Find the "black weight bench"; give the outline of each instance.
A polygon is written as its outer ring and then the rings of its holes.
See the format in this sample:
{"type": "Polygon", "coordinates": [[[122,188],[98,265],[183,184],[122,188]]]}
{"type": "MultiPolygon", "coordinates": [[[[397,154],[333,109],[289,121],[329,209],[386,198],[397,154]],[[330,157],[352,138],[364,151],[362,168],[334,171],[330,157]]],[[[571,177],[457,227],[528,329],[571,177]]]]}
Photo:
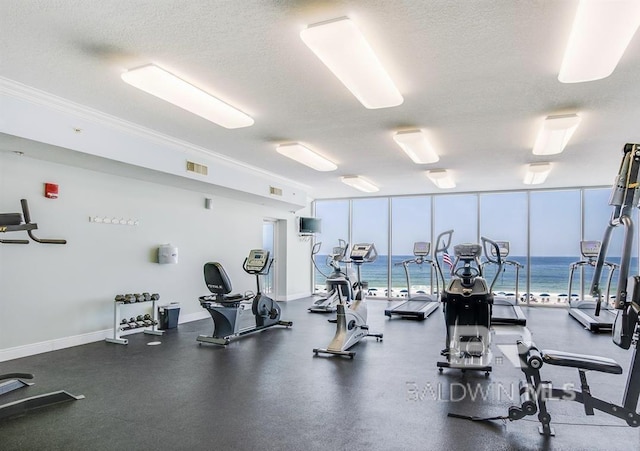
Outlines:
{"type": "Polygon", "coordinates": [[[622,374],[623,370],[621,366],[612,359],[598,356],[580,354],[551,350],[541,350],[542,361],[546,364],[576,368],[583,371],[595,371],[614,374],[622,374]]]}

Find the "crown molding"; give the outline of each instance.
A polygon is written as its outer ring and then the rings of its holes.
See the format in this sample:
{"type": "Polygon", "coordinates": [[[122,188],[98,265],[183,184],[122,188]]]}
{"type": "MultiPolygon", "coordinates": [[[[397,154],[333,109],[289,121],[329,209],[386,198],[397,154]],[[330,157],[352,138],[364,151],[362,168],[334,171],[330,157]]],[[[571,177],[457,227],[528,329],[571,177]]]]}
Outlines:
{"type": "Polygon", "coordinates": [[[258,173],[271,179],[308,192],[311,188],[310,186],[263,169],[231,158],[208,149],[159,132],[154,130],[119,118],[71,101],[38,89],[34,88],[4,77],[0,76],[0,93],[24,100],[34,104],[60,111],[90,122],[123,131],[162,145],[168,145],[180,153],[202,155],[248,171],[258,173]]]}

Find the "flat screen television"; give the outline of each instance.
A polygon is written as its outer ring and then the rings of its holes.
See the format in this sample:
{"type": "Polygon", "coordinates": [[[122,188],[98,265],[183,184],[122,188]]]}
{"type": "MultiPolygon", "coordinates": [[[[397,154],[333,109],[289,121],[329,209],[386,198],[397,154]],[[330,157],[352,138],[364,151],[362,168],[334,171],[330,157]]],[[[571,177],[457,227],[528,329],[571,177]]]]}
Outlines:
{"type": "Polygon", "coordinates": [[[299,217],[299,234],[313,234],[321,232],[321,219],[317,218],[307,217],[299,217]]]}

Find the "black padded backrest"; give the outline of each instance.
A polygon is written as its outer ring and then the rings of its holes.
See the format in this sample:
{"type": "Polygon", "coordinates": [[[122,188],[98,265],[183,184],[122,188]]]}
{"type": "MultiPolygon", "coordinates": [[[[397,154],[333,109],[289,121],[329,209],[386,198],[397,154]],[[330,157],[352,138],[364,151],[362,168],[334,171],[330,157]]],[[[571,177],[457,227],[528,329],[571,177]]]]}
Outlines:
{"type": "Polygon", "coordinates": [[[230,280],[221,264],[217,262],[209,262],[204,265],[204,275],[205,283],[210,291],[215,294],[222,295],[230,293],[232,289],[232,286],[230,280]]]}

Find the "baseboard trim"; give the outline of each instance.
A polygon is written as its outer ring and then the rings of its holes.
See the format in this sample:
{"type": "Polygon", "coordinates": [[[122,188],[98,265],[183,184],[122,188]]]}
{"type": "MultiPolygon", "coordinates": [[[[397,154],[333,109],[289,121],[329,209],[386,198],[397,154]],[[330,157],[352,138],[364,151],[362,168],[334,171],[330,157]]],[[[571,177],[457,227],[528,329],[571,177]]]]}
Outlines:
{"type": "Polygon", "coordinates": [[[0,362],[11,360],[52,351],[90,343],[103,340],[107,337],[112,336],[114,330],[109,329],[83,334],[55,339],[42,342],[24,345],[6,349],[0,351],[0,362]]]}
{"type": "MultiPolygon", "coordinates": [[[[53,351],[100,341],[113,336],[113,329],[107,329],[88,333],[66,337],[30,344],[0,350],[0,362],[2,362],[30,356],[53,351]]],[[[207,311],[203,311],[179,316],[179,324],[205,319],[210,317],[207,311]]]]}

